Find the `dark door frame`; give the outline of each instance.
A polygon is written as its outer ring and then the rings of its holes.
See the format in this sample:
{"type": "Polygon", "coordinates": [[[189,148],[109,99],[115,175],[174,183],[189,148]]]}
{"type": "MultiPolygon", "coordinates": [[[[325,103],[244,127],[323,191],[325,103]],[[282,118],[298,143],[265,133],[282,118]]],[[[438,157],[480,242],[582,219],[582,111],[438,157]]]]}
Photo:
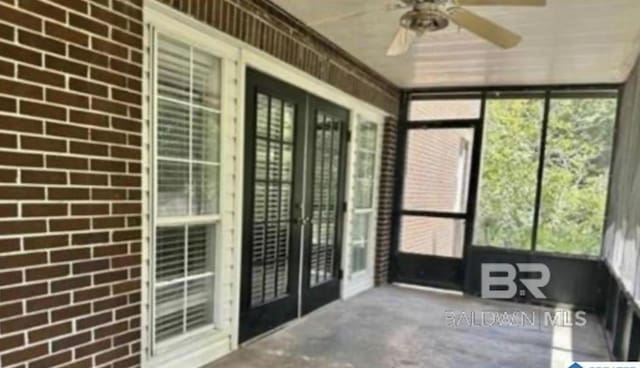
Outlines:
{"type": "MultiPolygon", "coordinates": [[[[542,262],[550,266],[552,274],[559,273],[559,285],[550,285],[546,292],[551,293],[547,304],[554,305],[558,302],[573,304],[588,309],[597,309],[599,296],[589,297],[579,292],[571,292],[561,284],[582,285],[586,283],[596,284],[597,294],[604,288],[600,283],[603,268],[601,257],[574,255],[540,251],[535,249],[519,250],[500,248],[488,245],[472,244],[473,229],[475,221],[483,140],[484,108],[487,99],[540,96],[545,102],[547,111],[549,99],[556,96],[573,97],[618,97],[618,118],[620,108],[621,86],[617,84],[596,84],[588,85],[499,86],[491,87],[445,88],[414,89],[404,91],[402,95],[400,116],[397,139],[396,174],[394,193],[394,207],[392,222],[392,260],[389,267],[389,282],[407,282],[419,285],[452,288],[451,284],[439,284],[432,281],[410,280],[399,275],[397,270],[401,211],[407,128],[417,123],[408,121],[408,112],[409,102],[413,99],[452,97],[452,93],[459,96],[480,95],[483,102],[482,112],[476,129],[471,180],[469,187],[469,218],[465,231],[465,240],[463,264],[464,274],[461,287],[452,287],[470,294],[479,295],[478,268],[482,260],[498,260],[504,262],[542,262]]],[[[433,272],[441,279],[446,269],[435,267],[433,272]]],[[[615,141],[618,135],[618,119],[616,119],[613,144],[615,156],[615,141]]],[[[541,185],[540,178],[543,170],[538,170],[538,185],[541,185]]],[[[611,195],[609,190],[606,209],[611,195]]],[[[535,201],[539,204],[539,193],[535,201]]],[[[609,216],[605,213],[605,224],[609,216]]],[[[520,300],[531,303],[531,299],[520,300]]],[[[532,242],[536,235],[532,233],[532,242]]]]}
{"type": "Polygon", "coordinates": [[[346,187],[349,119],[349,112],[345,109],[261,72],[247,68],[245,98],[245,159],[243,193],[242,247],[239,340],[243,342],[260,335],[340,298],[341,294],[342,265],[341,258],[342,253],[346,187]],[[296,113],[294,120],[293,165],[294,169],[289,221],[291,232],[289,243],[287,295],[260,305],[251,305],[253,222],[255,187],[255,149],[256,131],[256,115],[258,92],[296,104],[296,113]],[[313,208],[315,139],[315,116],[320,110],[344,122],[339,125],[339,156],[337,186],[338,190],[335,206],[335,225],[332,279],[311,288],[310,282],[313,208]]]}

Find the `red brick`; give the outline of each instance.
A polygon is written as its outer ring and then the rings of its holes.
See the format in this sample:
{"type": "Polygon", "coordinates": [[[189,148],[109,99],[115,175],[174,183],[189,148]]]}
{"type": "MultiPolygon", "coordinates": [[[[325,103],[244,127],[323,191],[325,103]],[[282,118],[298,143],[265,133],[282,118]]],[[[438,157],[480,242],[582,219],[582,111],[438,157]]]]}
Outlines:
{"type": "Polygon", "coordinates": [[[46,101],[67,106],[71,106],[83,108],[87,108],[89,105],[89,99],[87,96],[53,89],[47,89],[46,94],[46,101]]]}
{"type": "Polygon", "coordinates": [[[84,287],[91,285],[91,278],[88,276],[81,276],[51,282],[51,292],[57,292],[76,289],[84,287]]]}
{"type": "Polygon", "coordinates": [[[51,200],[84,200],[89,199],[90,196],[89,189],[82,188],[76,187],[62,187],[58,188],[48,188],[48,198],[51,200]]]}
{"type": "Polygon", "coordinates": [[[118,59],[112,58],[110,61],[110,65],[111,69],[137,78],[142,78],[142,70],[140,66],[136,64],[124,61],[118,59]]]}
{"type": "Polygon", "coordinates": [[[54,37],[73,43],[84,46],[88,45],[89,36],[83,33],[73,29],[69,27],[63,26],[47,21],[45,25],[45,33],[49,36],[54,37]]]}
{"type": "Polygon", "coordinates": [[[103,259],[101,260],[95,260],[84,262],[77,262],[73,264],[73,273],[75,274],[92,273],[90,272],[101,271],[110,268],[109,260],[103,259]]]}
{"type": "Polygon", "coordinates": [[[101,217],[99,218],[93,218],[92,221],[93,229],[100,229],[117,228],[121,228],[125,226],[125,217],[101,217]]]}
{"type": "Polygon", "coordinates": [[[10,134],[0,133],[0,147],[9,148],[17,148],[17,136],[13,134],[10,134]]]}
{"type": "Polygon", "coordinates": [[[76,358],[79,358],[97,353],[97,352],[105,350],[111,348],[111,343],[110,339],[105,339],[96,342],[79,347],[75,349],[76,354],[76,358]]]}
{"type": "Polygon", "coordinates": [[[103,287],[98,287],[74,292],[74,303],[82,301],[92,300],[102,298],[110,295],[110,286],[101,286],[103,287]]]}
{"type": "Polygon", "coordinates": [[[46,133],[52,135],[64,137],[83,139],[88,139],[88,129],[83,127],[79,127],[69,124],[63,124],[57,123],[47,122],[46,129],[46,133]]]}
{"type": "Polygon", "coordinates": [[[92,143],[78,142],[72,141],[70,145],[70,149],[71,153],[79,154],[83,155],[92,156],[109,156],[109,147],[105,145],[92,143]]]}
{"type": "Polygon", "coordinates": [[[23,153],[7,151],[0,151],[0,165],[15,166],[20,166],[43,167],[43,159],[42,155],[38,154],[23,153]]]}
{"type": "Polygon", "coordinates": [[[75,305],[64,308],[58,309],[51,312],[52,322],[54,322],[71,319],[80,316],[90,314],[91,309],[89,303],[85,303],[87,304],[75,305]]]}
{"type": "Polygon", "coordinates": [[[67,174],[63,172],[44,171],[40,171],[22,170],[21,179],[21,183],[28,183],[51,184],[67,184],[67,174]]]}
{"type": "MultiPolygon", "coordinates": [[[[46,283],[39,284],[35,284],[22,286],[18,286],[0,289],[0,300],[7,301],[17,300],[42,295],[47,293],[48,289],[46,283]]],[[[6,331],[2,329],[3,333],[6,331]]]]}
{"type": "Polygon", "coordinates": [[[15,70],[14,63],[6,61],[0,60],[0,75],[5,75],[10,77],[14,76],[15,70]]]}
{"type": "Polygon", "coordinates": [[[77,334],[71,336],[59,339],[52,342],[52,349],[54,352],[66,349],[77,346],[90,341],[91,337],[91,332],[84,332],[77,334]]]}
{"type": "Polygon", "coordinates": [[[22,97],[34,99],[42,99],[43,95],[43,91],[42,87],[35,85],[6,79],[0,78],[0,93],[7,94],[18,97],[22,97]]]}
{"type": "Polygon", "coordinates": [[[51,104],[45,104],[22,100],[24,101],[20,101],[20,112],[25,114],[42,117],[48,119],[66,120],[67,112],[65,108],[49,105],[51,104]]]}
{"type": "Polygon", "coordinates": [[[103,36],[108,36],[108,26],[102,23],[96,21],[90,18],[71,13],[69,16],[69,22],[71,26],[82,29],[95,34],[103,36]]]}
{"type": "Polygon", "coordinates": [[[88,317],[79,319],[75,321],[76,330],[82,330],[111,322],[113,318],[111,310],[100,314],[95,314],[88,317]]]}
{"type": "Polygon", "coordinates": [[[70,249],[64,250],[52,251],[50,256],[51,258],[51,262],[62,262],[78,260],[86,259],[90,258],[90,248],[77,248],[75,249],[70,249]]]}
{"type": "Polygon", "coordinates": [[[108,58],[107,56],[94,51],[84,48],[71,45],[69,47],[69,56],[74,59],[91,64],[103,67],[108,67],[108,58]]]}
{"type": "Polygon", "coordinates": [[[131,255],[127,256],[117,257],[111,259],[112,267],[114,269],[125,267],[130,267],[134,265],[140,265],[141,263],[141,259],[139,255],[131,255]]]}
{"type": "Polygon", "coordinates": [[[87,170],[89,164],[88,160],[84,158],[64,156],[48,155],[46,157],[46,166],[49,168],[71,169],[78,170],[87,170]]]}
{"type": "Polygon", "coordinates": [[[20,250],[20,239],[14,238],[12,239],[0,239],[0,254],[3,253],[9,252],[16,251],[20,250]]]}
{"type": "Polygon", "coordinates": [[[46,70],[34,68],[28,66],[22,65],[18,65],[18,77],[21,79],[27,80],[41,84],[53,85],[54,86],[65,87],[65,79],[63,75],[56,73],[51,72],[46,70]]]}
{"type": "Polygon", "coordinates": [[[28,269],[26,270],[27,280],[29,281],[42,280],[46,280],[63,277],[69,275],[69,265],[56,265],[54,266],[48,266],[28,269]]]}
{"type": "MultiPolygon", "coordinates": [[[[115,85],[119,86],[126,87],[127,83],[127,78],[119,74],[103,69],[91,67],[90,71],[90,75],[91,79],[109,84],[110,85],[115,85]]],[[[120,46],[114,45],[107,49],[114,49],[113,53],[109,51],[103,51],[109,54],[116,54],[115,48],[120,46]]],[[[94,38],[92,41],[94,49],[100,42],[99,41],[94,38]]],[[[127,50],[123,47],[124,52],[126,57],[127,50]]]]}
{"type": "Polygon", "coordinates": [[[44,199],[44,188],[37,187],[17,186],[0,186],[0,199],[12,199],[16,200],[39,199],[44,199]]]}
{"type": "Polygon", "coordinates": [[[129,17],[131,17],[136,20],[142,20],[142,13],[141,9],[137,8],[118,0],[113,0],[113,9],[118,12],[129,17]]]}
{"type": "Polygon", "coordinates": [[[49,339],[72,332],[72,327],[70,322],[61,323],[53,325],[43,328],[31,331],[28,334],[30,343],[35,342],[47,339],[49,339]]]}
{"type": "Polygon", "coordinates": [[[1,129],[21,132],[34,133],[42,133],[43,130],[41,121],[19,117],[4,115],[0,114],[0,125],[1,129]]]}
{"type": "Polygon", "coordinates": [[[65,234],[61,235],[51,235],[32,237],[28,237],[24,239],[24,245],[25,249],[29,250],[38,249],[53,248],[67,246],[69,243],[69,236],[65,234]]]}
{"type": "Polygon", "coordinates": [[[128,281],[121,283],[113,285],[113,293],[114,295],[136,291],[140,289],[141,284],[140,280],[130,280],[132,281],[128,281]]]}
{"type": "Polygon", "coordinates": [[[58,7],[50,5],[39,0],[19,0],[20,7],[31,12],[36,13],[42,16],[56,20],[62,22],[66,22],[66,12],[58,7]]]}
{"type": "Polygon", "coordinates": [[[104,99],[96,97],[91,97],[91,107],[92,109],[112,114],[119,115],[127,116],[129,111],[128,107],[124,104],[116,102],[112,100],[104,99]]]}
{"type": "Polygon", "coordinates": [[[113,143],[124,144],[128,141],[125,134],[113,131],[110,131],[93,129],[91,131],[91,139],[94,141],[113,143]]]}
{"type": "Polygon", "coordinates": [[[87,65],[80,63],[60,58],[50,55],[45,55],[45,63],[46,67],[67,73],[74,74],[80,76],[86,76],[88,69],[87,65]]]}
{"type": "Polygon", "coordinates": [[[105,204],[99,204],[92,203],[88,204],[72,204],[71,211],[73,215],[105,215],[109,214],[109,204],[103,203],[105,204]]]}
{"type": "Polygon", "coordinates": [[[70,294],[60,294],[58,295],[53,295],[27,301],[27,311],[30,312],[53,308],[70,304],[70,294]]]}
{"type": "Polygon", "coordinates": [[[85,111],[71,110],[70,113],[70,120],[73,122],[85,125],[108,127],[109,125],[109,118],[107,115],[94,113],[85,111]]]}
{"type": "Polygon", "coordinates": [[[27,149],[43,151],[66,152],[67,150],[67,144],[65,140],[47,138],[28,136],[21,136],[21,149],[27,149]]]}
{"type": "Polygon", "coordinates": [[[112,208],[113,214],[136,214],[141,213],[142,209],[142,208],[140,203],[129,203],[126,202],[122,203],[112,203],[112,208]]]}
{"type": "MultiPolygon", "coordinates": [[[[101,84],[96,83],[71,77],[69,81],[69,88],[75,91],[89,94],[104,97],[108,97],[108,87],[101,84]]],[[[92,125],[97,125],[96,123],[92,125]]],[[[72,120],[73,122],[73,115],[72,120]]]]}
{"type": "Polygon", "coordinates": [[[17,178],[17,170],[9,169],[0,169],[0,183],[15,183],[17,178]]]}
{"type": "Polygon", "coordinates": [[[53,219],[49,220],[50,231],[65,231],[86,230],[90,229],[90,219],[85,219],[79,218],[81,219],[53,219]]]}
{"type": "Polygon", "coordinates": [[[74,245],[85,245],[101,243],[105,243],[109,241],[109,232],[92,232],[94,233],[74,234],[72,236],[72,241],[74,245]]]}
{"type": "Polygon", "coordinates": [[[116,241],[124,241],[140,239],[141,237],[141,231],[139,230],[126,230],[124,231],[118,231],[114,232],[113,236],[113,240],[116,241]]]}
{"type": "Polygon", "coordinates": [[[118,320],[133,317],[131,316],[139,315],[140,313],[140,306],[138,305],[134,305],[132,306],[123,308],[116,311],[116,320],[118,320]]]}
{"type": "Polygon", "coordinates": [[[46,216],[50,217],[57,216],[66,216],[68,212],[66,204],[61,204],[57,203],[53,204],[49,203],[41,203],[37,204],[22,204],[22,213],[23,217],[42,217],[46,216]]]}
{"type": "Polygon", "coordinates": [[[13,41],[14,39],[15,30],[16,29],[11,26],[3,24],[0,24],[0,38],[7,39],[5,40],[13,41]]]}
{"type": "Polygon", "coordinates": [[[4,5],[0,4],[0,19],[7,22],[12,23],[18,26],[29,28],[38,31],[42,30],[42,21],[37,17],[21,11],[8,7],[4,5]]]}
{"type": "MultiPolygon", "coordinates": [[[[17,216],[18,212],[17,210],[18,206],[15,204],[0,204],[0,218],[18,217],[17,216]]],[[[0,190],[2,190],[2,187],[0,187],[0,190]]]]}
{"type": "Polygon", "coordinates": [[[59,54],[64,56],[66,53],[66,48],[65,44],[52,38],[46,37],[30,32],[20,30],[18,39],[21,44],[35,48],[39,50],[45,50],[54,53],[59,54]]]}
{"type": "Polygon", "coordinates": [[[112,157],[116,158],[133,159],[139,160],[141,157],[141,150],[139,149],[130,148],[117,146],[112,146],[111,149],[111,153],[112,157]]]}
{"type": "Polygon", "coordinates": [[[0,337],[0,351],[7,351],[24,345],[25,341],[24,340],[24,335],[20,334],[9,336],[4,337],[0,337]]]}
{"type": "Polygon", "coordinates": [[[82,13],[87,13],[88,8],[87,3],[83,0],[49,0],[51,1],[58,4],[62,5],[63,7],[72,9],[82,13]]]}
{"type": "Polygon", "coordinates": [[[116,271],[111,271],[93,275],[94,285],[116,282],[121,281],[127,279],[128,275],[126,270],[120,270],[116,271]]]}
{"type": "Polygon", "coordinates": [[[125,357],[125,356],[129,355],[129,346],[123,346],[118,348],[96,355],[95,359],[96,363],[100,365],[109,362],[113,361],[119,358],[125,357]]]}
{"type": "Polygon", "coordinates": [[[37,265],[42,264],[47,262],[47,254],[44,252],[37,252],[35,253],[27,253],[23,254],[13,255],[0,256],[0,269],[6,269],[23,267],[37,265]]]}
{"type": "Polygon", "coordinates": [[[4,221],[0,222],[0,232],[4,235],[15,234],[38,233],[46,232],[46,222],[42,220],[19,220],[15,221],[4,221]]]}
{"type": "Polygon", "coordinates": [[[0,305],[0,319],[6,319],[14,316],[21,315],[23,312],[22,307],[22,303],[23,302],[19,301],[11,304],[6,304],[0,305]]]}
{"type": "Polygon", "coordinates": [[[29,368],[41,368],[60,367],[60,365],[65,363],[71,361],[72,357],[71,351],[66,351],[56,354],[47,356],[47,357],[33,361],[29,363],[29,368]]]}
{"type": "Polygon", "coordinates": [[[29,347],[24,349],[11,352],[4,355],[1,358],[2,365],[8,366],[39,357],[48,354],[48,343],[43,344],[29,347]]]}
{"type": "Polygon", "coordinates": [[[15,98],[4,97],[0,97],[0,111],[16,112],[17,110],[17,102],[15,98]]]}
{"type": "Polygon", "coordinates": [[[91,193],[92,191],[92,200],[123,200],[127,199],[126,190],[122,189],[106,189],[92,188],[91,193]]]}
{"type": "Polygon", "coordinates": [[[9,272],[0,272],[0,286],[5,286],[13,284],[20,284],[22,281],[22,272],[20,271],[11,271],[9,272]]]}
{"type": "MultiPolygon", "coordinates": [[[[124,58],[128,57],[128,51],[125,47],[114,42],[94,37],[92,37],[91,42],[91,46],[93,50],[104,53],[108,55],[112,55],[124,58]]],[[[125,81],[123,77],[122,83],[116,83],[119,85],[125,86],[125,81]]],[[[92,71],[93,74],[93,68],[92,71]]]]}

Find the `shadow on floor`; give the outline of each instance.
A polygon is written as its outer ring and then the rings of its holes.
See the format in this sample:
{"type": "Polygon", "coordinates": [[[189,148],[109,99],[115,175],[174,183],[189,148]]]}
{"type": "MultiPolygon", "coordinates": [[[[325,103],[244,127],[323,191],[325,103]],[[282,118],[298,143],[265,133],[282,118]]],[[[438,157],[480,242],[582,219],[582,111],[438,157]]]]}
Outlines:
{"type": "Polygon", "coordinates": [[[358,368],[529,367],[568,367],[572,361],[605,361],[609,359],[600,324],[594,316],[586,316],[586,326],[554,327],[544,323],[546,318],[558,318],[553,309],[534,306],[491,301],[469,297],[388,286],[369,291],[344,302],[336,302],[273,334],[250,344],[205,368],[358,368]]]}

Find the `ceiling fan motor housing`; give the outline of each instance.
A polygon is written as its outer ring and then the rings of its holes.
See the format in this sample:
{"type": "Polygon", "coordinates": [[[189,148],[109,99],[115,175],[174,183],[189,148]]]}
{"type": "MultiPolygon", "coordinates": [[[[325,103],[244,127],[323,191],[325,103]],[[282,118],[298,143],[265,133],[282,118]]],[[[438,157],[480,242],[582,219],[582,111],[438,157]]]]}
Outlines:
{"type": "Polygon", "coordinates": [[[445,14],[436,8],[432,9],[418,9],[409,11],[402,16],[400,20],[400,25],[403,27],[419,33],[428,32],[434,32],[445,28],[449,25],[449,21],[445,14]]]}

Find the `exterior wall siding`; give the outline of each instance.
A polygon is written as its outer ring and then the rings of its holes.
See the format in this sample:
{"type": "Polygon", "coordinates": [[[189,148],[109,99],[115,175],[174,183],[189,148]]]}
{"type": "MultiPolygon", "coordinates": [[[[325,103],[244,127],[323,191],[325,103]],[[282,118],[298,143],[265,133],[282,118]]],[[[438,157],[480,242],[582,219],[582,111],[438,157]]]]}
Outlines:
{"type": "Polygon", "coordinates": [[[321,35],[280,9],[267,0],[157,0],[172,7],[272,55],[277,58],[345,92],[382,109],[395,116],[399,110],[400,91],[392,84],[359,61],[350,56],[321,35]]]}
{"type": "Polygon", "coordinates": [[[140,322],[141,122],[142,0],[51,0],[5,0],[0,2],[0,367],[135,367],[139,361],[140,322]]]}

